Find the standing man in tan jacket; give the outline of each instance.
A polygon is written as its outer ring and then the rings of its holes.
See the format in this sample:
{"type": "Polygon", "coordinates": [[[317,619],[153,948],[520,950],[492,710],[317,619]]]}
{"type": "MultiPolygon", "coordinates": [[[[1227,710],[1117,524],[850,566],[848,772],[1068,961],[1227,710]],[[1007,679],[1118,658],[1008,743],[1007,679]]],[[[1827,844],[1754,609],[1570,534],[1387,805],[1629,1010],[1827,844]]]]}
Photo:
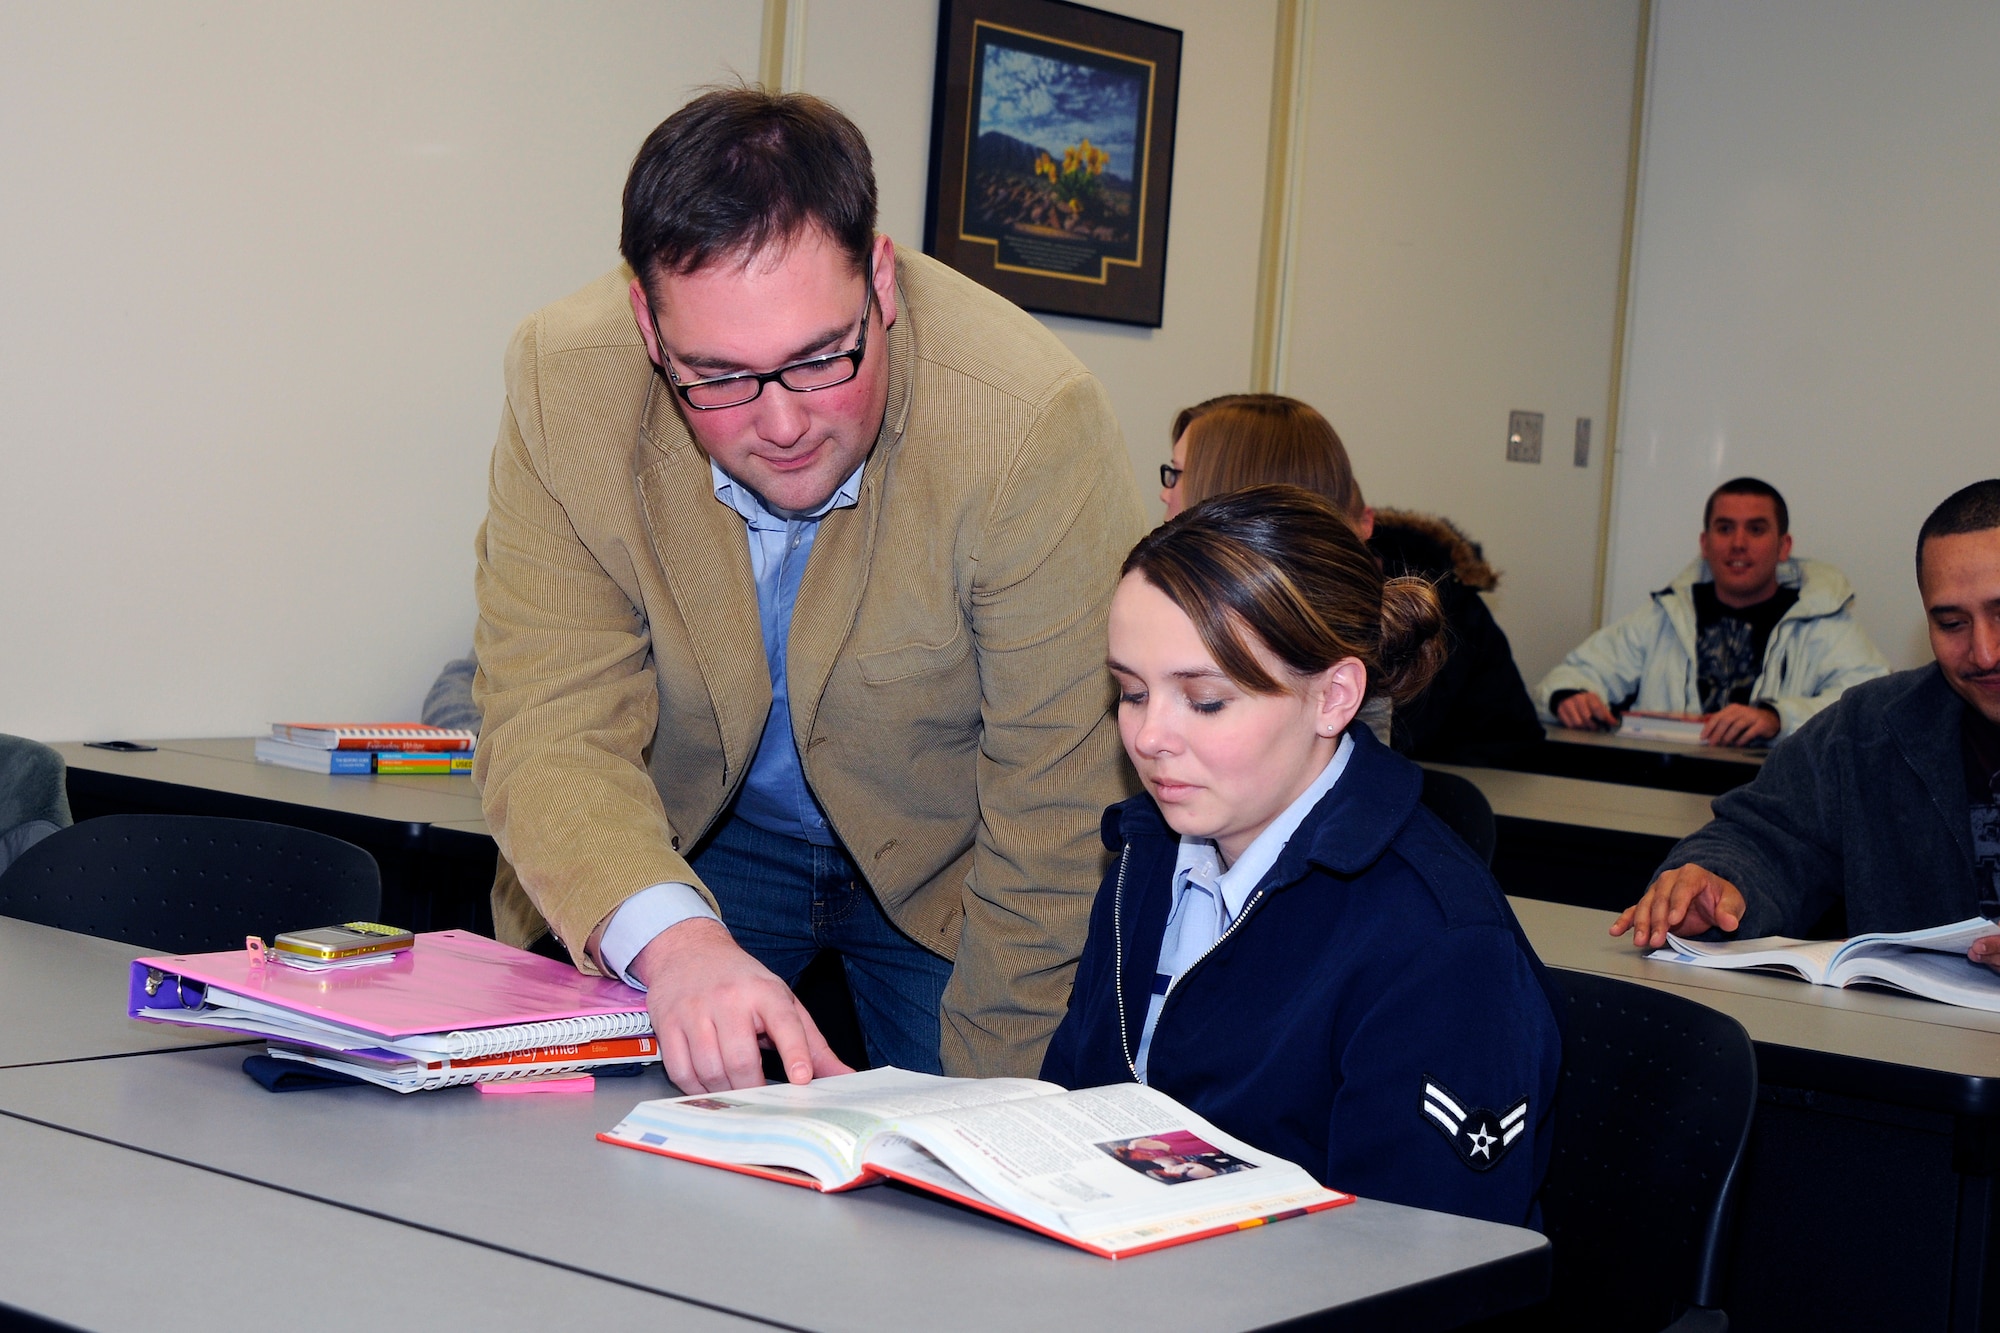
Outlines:
{"type": "Polygon", "coordinates": [[[1129,793],[1103,660],[1107,606],[1123,556],[1144,528],[1136,487],[1104,389],[1043,327],[1003,299],[876,233],[873,164],[859,130],[824,101],[741,89],[705,93],[666,120],[640,149],[625,190],[621,269],[529,318],[508,348],[506,404],[479,546],[476,694],[485,718],[477,770],[488,820],[520,886],[495,890],[498,933],[525,944],[551,930],[578,965],[646,987],[669,1077],[686,1092],[761,1083],[760,1045],[774,1048],[792,1082],[842,1070],[788,986],[823,947],[841,954],[872,1061],[968,1075],[1033,1074],[1065,1005],[1101,864],[1100,811],[1129,793]]]}

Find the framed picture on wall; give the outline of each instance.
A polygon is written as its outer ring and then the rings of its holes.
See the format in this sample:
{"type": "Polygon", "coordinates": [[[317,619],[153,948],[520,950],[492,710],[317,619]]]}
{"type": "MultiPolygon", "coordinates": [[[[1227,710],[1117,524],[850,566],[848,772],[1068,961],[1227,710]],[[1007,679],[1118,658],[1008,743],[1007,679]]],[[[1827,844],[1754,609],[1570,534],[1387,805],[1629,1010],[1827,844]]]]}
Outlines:
{"type": "Polygon", "coordinates": [[[1156,327],[1161,324],[1182,33],[1177,30],[1058,0],[942,0],[925,233],[925,251],[1029,310],[1156,327]]]}

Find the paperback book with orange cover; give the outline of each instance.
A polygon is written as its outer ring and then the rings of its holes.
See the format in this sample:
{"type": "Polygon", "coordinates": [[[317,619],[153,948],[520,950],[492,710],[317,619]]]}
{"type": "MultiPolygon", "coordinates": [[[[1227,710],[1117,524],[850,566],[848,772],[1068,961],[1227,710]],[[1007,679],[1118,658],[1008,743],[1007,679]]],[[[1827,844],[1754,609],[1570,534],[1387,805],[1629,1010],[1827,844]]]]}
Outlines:
{"type": "Polygon", "coordinates": [[[272,737],[295,744],[330,750],[371,750],[401,752],[470,750],[476,742],[477,734],[469,729],[442,728],[414,722],[342,723],[273,723],[272,737]]]}
{"type": "Polygon", "coordinates": [[[1135,1083],[1075,1091],[1027,1079],[953,1079],[887,1068],[814,1081],[644,1102],[600,1137],[601,1141],[834,1193],[889,1179],[937,1194],[1105,1257],[1118,1258],[1352,1203],[1353,1196],[1323,1187],[1300,1167],[1233,1138],[1158,1091],[1135,1083]]]}

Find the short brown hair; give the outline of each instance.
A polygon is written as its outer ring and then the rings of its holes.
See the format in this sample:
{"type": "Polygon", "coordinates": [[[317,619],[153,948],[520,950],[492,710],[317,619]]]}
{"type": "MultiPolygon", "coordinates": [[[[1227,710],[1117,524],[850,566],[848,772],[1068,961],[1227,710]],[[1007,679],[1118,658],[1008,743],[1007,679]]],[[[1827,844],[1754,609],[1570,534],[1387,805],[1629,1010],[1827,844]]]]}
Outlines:
{"type": "Polygon", "coordinates": [[[1173,440],[1199,425],[1187,442],[1181,495],[1188,506],[1227,492],[1262,484],[1291,484],[1319,494],[1351,521],[1359,518],[1365,505],[1343,442],[1323,415],[1303,401],[1275,394],[1235,394],[1215,398],[1182,410],[1175,418],[1173,440]]]}
{"type": "Polygon", "coordinates": [[[720,258],[751,255],[774,243],[785,244],[804,231],[820,229],[847,254],[858,274],[867,262],[877,218],[877,194],[870,150],[859,128],[833,105],[809,94],[774,94],[752,86],[711,89],[680,108],[649,135],[636,157],[625,185],[620,253],[643,283],[659,272],[689,274],[720,258]]]}
{"type": "Polygon", "coordinates": [[[1280,693],[1290,687],[1265,671],[1244,637],[1246,630],[1298,677],[1316,675],[1344,658],[1356,658],[1366,668],[1369,694],[1385,694],[1401,705],[1417,697],[1444,661],[1446,650],[1442,609],[1430,582],[1413,576],[1385,579],[1347,518],[1320,495],[1291,485],[1260,485],[1199,502],[1141,540],[1126,559],[1120,575],[1138,572],[1188,616],[1217,665],[1237,684],[1252,693],[1280,693]]]}
{"type": "Polygon", "coordinates": [[[1781,493],[1774,487],[1760,479],[1746,476],[1725,481],[1712,492],[1706,501],[1703,520],[1703,530],[1707,529],[1713,520],[1715,504],[1718,498],[1728,495],[1764,498],[1771,501],[1778,531],[1781,536],[1789,533],[1789,509],[1781,493]]]}

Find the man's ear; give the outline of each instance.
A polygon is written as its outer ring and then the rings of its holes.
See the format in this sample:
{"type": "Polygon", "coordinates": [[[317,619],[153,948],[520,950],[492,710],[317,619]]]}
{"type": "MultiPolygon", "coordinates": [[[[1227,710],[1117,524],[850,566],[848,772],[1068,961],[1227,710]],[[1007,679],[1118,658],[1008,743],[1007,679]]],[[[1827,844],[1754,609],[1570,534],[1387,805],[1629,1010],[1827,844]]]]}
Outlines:
{"type": "Polygon", "coordinates": [[[1317,684],[1316,729],[1321,736],[1337,737],[1344,731],[1365,702],[1367,687],[1367,670],[1359,659],[1348,657],[1335,663],[1320,674],[1317,684]]]}
{"type": "Polygon", "coordinates": [[[894,243],[888,235],[878,234],[874,241],[872,251],[873,278],[877,303],[882,311],[884,328],[892,326],[898,316],[894,243]]]}
{"type": "Polygon", "coordinates": [[[1778,554],[1781,561],[1789,559],[1793,546],[1792,534],[1786,533],[1782,538],[1778,554]]]}
{"type": "Polygon", "coordinates": [[[629,285],[628,293],[634,318],[642,337],[648,355],[655,365],[665,366],[648,299],[642,284],[635,277],[629,285]]]}

